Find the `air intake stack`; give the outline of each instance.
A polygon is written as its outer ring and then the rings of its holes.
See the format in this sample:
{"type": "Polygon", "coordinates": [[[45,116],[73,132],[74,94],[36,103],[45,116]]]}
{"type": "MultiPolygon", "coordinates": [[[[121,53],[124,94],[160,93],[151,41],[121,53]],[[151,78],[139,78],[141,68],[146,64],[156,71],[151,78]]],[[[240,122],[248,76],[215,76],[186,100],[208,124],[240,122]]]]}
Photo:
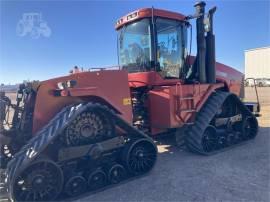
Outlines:
{"type": "Polygon", "coordinates": [[[214,7],[208,11],[208,27],[206,39],[206,68],[207,82],[210,83],[216,83],[216,73],[215,62],[216,64],[215,55],[215,37],[213,33],[213,14],[215,13],[216,9],[216,7],[214,7]]]}

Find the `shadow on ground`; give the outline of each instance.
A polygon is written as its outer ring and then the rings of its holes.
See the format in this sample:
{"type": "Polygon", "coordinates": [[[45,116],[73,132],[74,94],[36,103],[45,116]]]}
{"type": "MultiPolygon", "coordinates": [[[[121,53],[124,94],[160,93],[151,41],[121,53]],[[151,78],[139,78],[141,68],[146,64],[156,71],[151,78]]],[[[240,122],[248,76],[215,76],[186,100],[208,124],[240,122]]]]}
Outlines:
{"type": "Polygon", "coordinates": [[[82,198],[78,201],[174,201],[238,201],[242,200],[247,201],[270,201],[269,193],[270,187],[269,183],[270,175],[270,127],[260,127],[258,136],[253,140],[230,150],[209,157],[197,155],[184,151],[180,150],[174,146],[174,141],[173,136],[158,139],[159,152],[158,161],[153,171],[146,176],[115,187],[93,195],[82,198]]]}

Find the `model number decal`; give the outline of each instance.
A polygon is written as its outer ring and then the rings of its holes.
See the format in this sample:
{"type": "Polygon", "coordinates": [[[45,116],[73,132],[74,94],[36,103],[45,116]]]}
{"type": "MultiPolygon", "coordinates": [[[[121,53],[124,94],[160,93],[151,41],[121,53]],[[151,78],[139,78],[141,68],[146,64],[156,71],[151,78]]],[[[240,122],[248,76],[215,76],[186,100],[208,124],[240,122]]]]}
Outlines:
{"type": "Polygon", "coordinates": [[[131,98],[123,98],[123,105],[131,105],[131,98]]]}

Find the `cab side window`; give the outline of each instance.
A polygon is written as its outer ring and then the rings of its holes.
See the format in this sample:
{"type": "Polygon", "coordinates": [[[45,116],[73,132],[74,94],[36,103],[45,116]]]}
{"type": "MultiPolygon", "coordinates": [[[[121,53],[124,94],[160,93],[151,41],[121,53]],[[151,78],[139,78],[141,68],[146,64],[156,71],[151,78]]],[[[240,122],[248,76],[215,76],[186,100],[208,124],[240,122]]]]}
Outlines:
{"type": "Polygon", "coordinates": [[[157,40],[157,60],[158,60],[162,76],[165,77],[179,78],[180,70],[183,64],[183,44],[182,46],[183,41],[182,36],[183,32],[182,31],[182,27],[181,23],[173,20],[159,18],[156,20],[157,40]]]}

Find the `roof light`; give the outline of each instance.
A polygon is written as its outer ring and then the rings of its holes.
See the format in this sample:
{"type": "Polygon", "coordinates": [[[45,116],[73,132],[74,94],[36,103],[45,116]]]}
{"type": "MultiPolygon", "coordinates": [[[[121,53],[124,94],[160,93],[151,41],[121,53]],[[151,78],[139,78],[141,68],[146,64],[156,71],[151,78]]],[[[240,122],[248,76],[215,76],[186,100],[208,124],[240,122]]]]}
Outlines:
{"type": "Polygon", "coordinates": [[[133,18],[137,17],[138,13],[136,12],[134,13],[133,13],[127,16],[127,20],[129,20],[133,18]]]}
{"type": "Polygon", "coordinates": [[[123,21],[122,17],[121,20],[120,18],[117,22],[118,25],[122,23],[123,21]]]}

